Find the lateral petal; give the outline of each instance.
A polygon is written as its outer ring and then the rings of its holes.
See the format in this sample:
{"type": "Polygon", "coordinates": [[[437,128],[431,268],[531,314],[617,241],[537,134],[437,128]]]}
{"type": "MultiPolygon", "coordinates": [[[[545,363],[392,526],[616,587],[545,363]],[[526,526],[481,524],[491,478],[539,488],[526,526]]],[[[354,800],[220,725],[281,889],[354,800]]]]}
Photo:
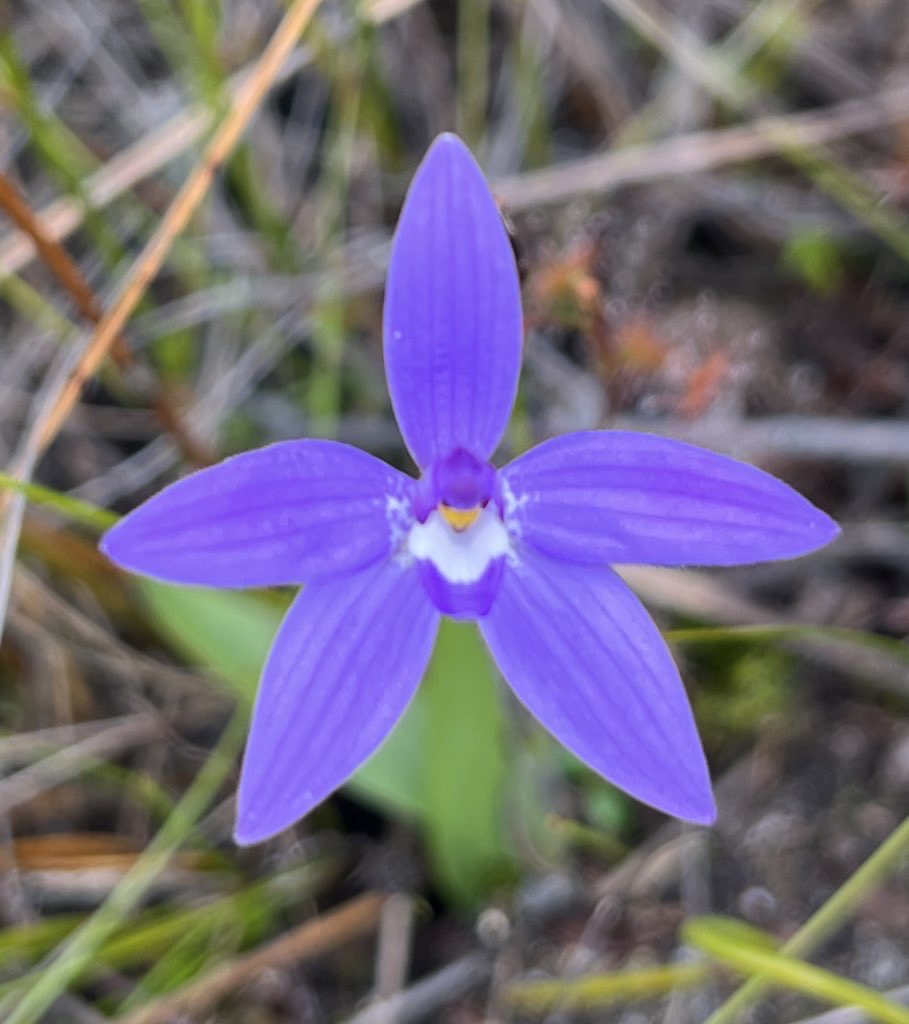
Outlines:
{"type": "Polygon", "coordinates": [[[840,530],[832,520],[782,481],[750,465],[690,444],[644,434],[619,431],[592,431],[564,435],[544,442],[516,459],[500,472],[512,496],[513,516],[523,541],[550,556],[582,562],[675,565],[734,565],[789,558],[812,551],[834,539],[840,530]]]}
{"type": "Polygon", "coordinates": [[[112,560],[128,570],[171,582],[219,587],[241,587],[299,583],[327,575],[347,572],[373,563],[390,552],[398,514],[407,503],[412,481],[380,460],[357,449],[333,441],[305,440],[279,443],[233,457],[172,484],[133,511],[105,535],[100,547],[112,560]]]}
{"type": "Polygon", "coordinates": [[[491,611],[478,624],[504,678],[530,712],[570,751],[609,781],[640,800],[674,816],[701,824],[715,820],[715,810],[706,763],[686,694],[677,669],[660,634],[642,605],[616,574],[607,568],[561,564],[539,555],[526,557],[507,571],[491,611]]]}
{"type": "Polygon", "coordinates": [[[519,281],[514,257],[501,217],[481,171],[466,146],[452,134],[438,136],[417,171],[406,198],[395,235],[386,285],[384,315],[384,344],[386,373],[394,411],[408,447],[421,469],[460,446],[481,460],[489,457],[500,440],[513,405],[521,360],[522,324],[519,281]]]}
{"type": "Polygon", "coordinates": [[[360,572],[309,584],[296,599],[280,628],[263,672],[240,778],[235,838],[239,844],[253,844],[276,834],[306,814],[345,781],[378,748],[403,713],[420,682],[431,653],[439,620],[414,572],[391,560],[360,572]]]}

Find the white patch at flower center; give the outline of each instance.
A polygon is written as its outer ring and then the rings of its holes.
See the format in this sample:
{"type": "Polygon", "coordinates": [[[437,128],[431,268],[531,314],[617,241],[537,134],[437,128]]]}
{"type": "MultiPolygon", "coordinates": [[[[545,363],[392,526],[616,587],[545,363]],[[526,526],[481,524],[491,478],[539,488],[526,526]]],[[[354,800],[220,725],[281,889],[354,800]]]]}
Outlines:
{"type": "Polygon", "coordinates": [[[449,583],[466,584],[478,581],[493,560],[509,553],[511,547],[506,529],[493,507],[486,506],[468,528],[456,530],[438,510],[432,510],[425,523],[416,523],[411,527],[407,540],[407,550],[416,559],[430,561],[449,583]]]}

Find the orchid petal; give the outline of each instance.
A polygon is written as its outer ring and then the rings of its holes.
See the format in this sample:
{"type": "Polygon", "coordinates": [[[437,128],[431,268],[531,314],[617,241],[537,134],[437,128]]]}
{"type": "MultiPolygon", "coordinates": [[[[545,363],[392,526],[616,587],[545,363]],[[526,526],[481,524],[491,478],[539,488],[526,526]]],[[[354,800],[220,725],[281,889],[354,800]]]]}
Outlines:
{"type": "Polygon", "coordinates": [[[564,435],[545,442],[516,459],[502,471],[516,528],[524,542],[552,557],[581,562],[675,565],[733,565],[793,557],[813,550],[831,541],[840,532],[835,522],[787,485],[757,468],[692,445],[650,435],[617,431],[595,431],[564,435]]]}
{"type": "Polygon", "coordinates": [[[236,456],[186,477],[154,496],[113,527],[102,540],[102,551],[128,570],[171,582],[222,587],[238,587],[289,584],[364,567],[387,555],[391,549],[395,510],[404,506],[412,481],[379,460],[355,448],[332,441],[306,440],[280,443],[236,456]]]}
{"type": "Polygon", "coordinates": [[[290,826],[336,789],[375,751],[404,712],[428,664],[439,620],[415,574],[392,560],[359,572],[310,584],[298,596],[282,624],[268,658],[261,681],[240,780],[235,838],[241,845],[261,841],[290,826]]]}
{"type": "Polygon", "coordinates": [[[655,624],[626,585],[608,568],[562,564],[538,555],[525,557],[507,571],[491,611],[478,624],[499,668],[521,702],[558,740],[599,774],[640,800],[677,817],[704,824],[714,820],[715,811],[705,759],[679,673],[655,624]]]}
{"type": "Polygon", "coordinates": [[[386,285],[384,316],[385,365],[393,407],[407,446],[421,468],[461,447],[482,460],[490,456],[503,434],[515,396],[521,357],[522,323],[519,282],[514,257],[500,214],[481,171],[463,142],[448,133],[435,140],[412,181],[396,231],[386,285]]]}

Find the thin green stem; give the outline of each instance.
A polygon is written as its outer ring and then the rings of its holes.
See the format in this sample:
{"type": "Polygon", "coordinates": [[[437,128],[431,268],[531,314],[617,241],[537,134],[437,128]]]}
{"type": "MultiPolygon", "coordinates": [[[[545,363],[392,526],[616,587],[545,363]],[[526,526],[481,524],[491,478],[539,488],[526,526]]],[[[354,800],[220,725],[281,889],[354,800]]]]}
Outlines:
{"type": "Polygon", "coordinates": [[[696,987],[708,980],[715,970],[711,965],[704,963],[689,963],[628,970],[564,980],[550,980],[521,983],[514,986],[507,993],[507,1001],[521,1013],[545,1013],[570,1010],[594,1010],[621,1001],[656,998],[669,992],[696,987]]]}
{"type": "Polygon", "coordinates": [[[757,933],[753,939],[733,922],[708,918],[690,921],[684,928],[685,940],[717,961],[743,973],[756,974],[768,983],[794,990],[837,1006],[856,1006],[885,1024],[909,1024],[909,1010],[892,1002],[874,990],[803,961],[795,956],[782,953],[765,944],[763,933],[757,933]]]}
{"type": "Polygon", "coordinates": [[[83,501],[58,492],[39,484],[24,483],[4,472],[0,471],[0,489],[7,488],[23,495],[33,504],[50,508],[69,519],[99,530],[106,530],[115,524],[119,518],[116,514],[83,501]]]}

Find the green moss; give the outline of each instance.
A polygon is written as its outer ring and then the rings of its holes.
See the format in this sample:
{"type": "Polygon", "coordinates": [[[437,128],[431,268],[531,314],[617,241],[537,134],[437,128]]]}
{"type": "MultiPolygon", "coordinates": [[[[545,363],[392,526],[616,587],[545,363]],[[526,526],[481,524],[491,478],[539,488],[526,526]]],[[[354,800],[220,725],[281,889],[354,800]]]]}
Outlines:
{"type": "Polygon", "coordinates": [[[715,748],[735,745],[754,736],[763,721],[770,716],[784,716],[792,713],[795,702],[795,694],[790,681],[791,658],[786,652],[766,647],[745,649],[736,654],[727,646],[724,650],[717,650],[700,677],[700,684],[693,696],[694,707],[700,730],[708,746],[715,748]]]}

